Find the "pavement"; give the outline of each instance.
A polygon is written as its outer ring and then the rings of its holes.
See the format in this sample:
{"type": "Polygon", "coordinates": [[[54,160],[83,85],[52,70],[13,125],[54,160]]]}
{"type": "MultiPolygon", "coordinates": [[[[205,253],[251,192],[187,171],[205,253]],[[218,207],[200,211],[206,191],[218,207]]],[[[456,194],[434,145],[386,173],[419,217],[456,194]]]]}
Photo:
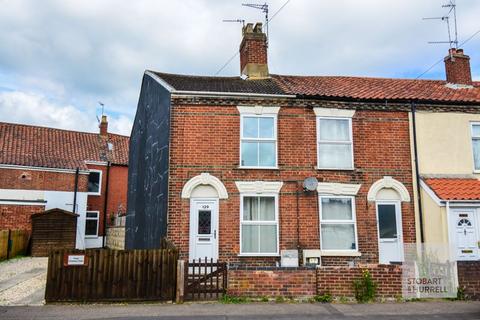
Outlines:
{"type": "Polygon", "coordinates": [[[295,319],[397,319],[480,319],[480,302],[443,301],[431,302],[386,303],[376,304],[332,304],[310,303],[261,303],[239,304],[201,303],[186,303],[181,305],[169,304],[112,304],[54,305],[22,307],[18,306],[0,307],[0,320],[16,320],[33,319],[37,320],[50,319],[108,319],[113,320],[136,319],[146,320],[153,319],[170,319],[174,320],[187,319],[195,319],[199,320],[208,319],[280,319],[284,320],[295,319]]]}
{"type": "MultiPolygon", "coordinates": [[[[23,257],[21,258],[16,258],[6,261],[0,262],[0,306],[31,305],[44,305],[44,299],[46,280],[48,258],[41,258],[23,257]]],[[[0,319],[2,318],[0,313],[0,319]]]]}

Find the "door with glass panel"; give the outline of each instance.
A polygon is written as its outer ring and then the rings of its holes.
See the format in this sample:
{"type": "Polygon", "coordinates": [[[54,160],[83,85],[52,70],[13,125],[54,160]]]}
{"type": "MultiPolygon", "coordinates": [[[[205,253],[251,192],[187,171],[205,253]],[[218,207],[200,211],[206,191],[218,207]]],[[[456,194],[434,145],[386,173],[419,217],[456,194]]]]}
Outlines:
{"type": "Polygon", "coordinates": [[[456,245],[457,259],[461,261],[464,260],[478,260],[479,242],[476,233],[476,224],[475,209],[461,209],[452,209],[452,213],[454,217],[453,222],[454,220],[455,241],[456,245]]]}
{"type": "Polygon", "coordinates": [[[205,259],[205,258],[217,260],[218,258],[218,199],[194,199],[191,201],[190,220],[190,243],[189,258],[191,262],[194,259],[205,259]]]}
{"type": "Polygon", "coordinates": [[[401,209],[400,202],[395,201],[376,202],[378,236],[379,246],[379,263],[385,264],[389,264],[393,262],[402,262],[404,259],[402,230],[401,209]]]}

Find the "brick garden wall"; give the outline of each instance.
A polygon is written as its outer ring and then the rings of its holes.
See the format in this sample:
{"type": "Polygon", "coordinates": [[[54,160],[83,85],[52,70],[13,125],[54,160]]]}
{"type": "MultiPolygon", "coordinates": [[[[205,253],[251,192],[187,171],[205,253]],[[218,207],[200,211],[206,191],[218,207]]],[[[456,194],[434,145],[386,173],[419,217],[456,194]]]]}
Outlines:
{"type": "MultiPolygon", "coordinates": [[[[300,216],[297,225],[296,194],[300,183],[307,177],[314,176],[321,182],[330,182],[362,184],[355,201],[359,249],[362,257],[324,257],[321,262],[325,265],[345,265],[354,259],[362,263],[378,263],[378,248],[375,204],[367,202],[366,196],[372,184],[385,176],[391,176],[405,185],[413,196],[408,117],[408,112],[357,110],[353,118],[353,137],[355,169],[348,171],[316,170],[317,161],[316,150],[316,118],[312,109],[298,106],[282,106],[278,115],[278,170],[252,170],[239,168],[240,138],[240,114],[231,100],[221,105],[175,105],[172,109],[172,119],[170,159],[168,237],[179,248],[181,257],[186,259],[189,249],[189,227],[190,203],[188,199],[181,199],[181,192],[185,183],[194,176],[207,172],[219,178],[227,189],[229,198],[219,202],[219,259],[234,264],[264,266],[274,266],[279,261],[279,257],[239,257],[239,223],[240,196],[234,181],[284,181],[279,197],[279,249],[316,249],[320,248],[317,192],[307,193],[301,192],[298,201],[300,216]],[[297,242],[297,226],[300,231],[297,242]]],[[[415,242],[415,232],[413,202],[402,204],[403,237],[405,243],[415,242]]],[[[276,105],[271,103],[256,102],[263,105],[276,105]]],[[[322,107],[324,102],[318,102],[317,106],[322,107]]]]}
{"type": "Polygon", "coordinates": [[[369,270],[373,279],[377,284],[377,297],[382,298],[394,298],[402,296],[402,271],[400,266],[392,265],[367,265],[362,267],[353,267],[339,266],[321,267],[316,269],[302,268],[262,268],[230,269],[228,273],[228,294],[235,296],[258,297],[266,296],[269,297],[281,296],[288,297],[305,297],[326,294],[328,293],[334,297],[354,297],[353,281],[361,278],[362,272],[365,268],[369,270]]]}
{"type": "Polygon", "coordinates": [[[465,294],[467,299],[480,300],[480,261],[460,261],[462,262],[457,262],[458,274],[459,287],[464,289],[465,294]]]}
{"type": "Polygon", "coordinates": [[[400,266],[392,265],[369,265],[362,267],[344,267],[340,266],[322,267],[317,269],[317,290],[318,294],[323,294],[328,293],[336,297],[354,297],[354,292],[353,281],[360,278],[364,269],[368,269],[372,277],[373,281],[377,283],[377,296],[381,298],[394,298],[402,295],[402,271],[400,266]]]}
{"type": "Polygon", "coordinates": [[[316,280],[315,269],[304,269],[300,268],[288,269],[280,269],[276,268],[267,270],[229,270],[228,275],[228,294],[235,296],[258,297],[266,296],[271,297],[281,296],[286,297],[293,297],[312,296],[316,294],[316,280]]]}

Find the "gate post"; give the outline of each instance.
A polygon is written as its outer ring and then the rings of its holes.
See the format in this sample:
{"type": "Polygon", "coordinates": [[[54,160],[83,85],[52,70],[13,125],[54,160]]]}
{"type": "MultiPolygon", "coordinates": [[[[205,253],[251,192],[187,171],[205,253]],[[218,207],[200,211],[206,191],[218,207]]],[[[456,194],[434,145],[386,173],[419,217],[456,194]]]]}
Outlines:
{"type": "Polygon", "coordinates": [[[184,299],[185,279],[185,260],[178,260],[177,263],[177,277],[176,282],[177,280],[176,287],[176,297],[175,302],[178,303],[183,303],[184,299]]]}

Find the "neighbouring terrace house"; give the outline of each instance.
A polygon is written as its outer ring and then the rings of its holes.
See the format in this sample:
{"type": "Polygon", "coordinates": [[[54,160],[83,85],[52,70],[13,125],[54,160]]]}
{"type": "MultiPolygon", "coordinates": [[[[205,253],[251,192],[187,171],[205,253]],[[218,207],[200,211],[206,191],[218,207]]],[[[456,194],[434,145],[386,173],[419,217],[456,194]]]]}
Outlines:
{"type": "Polygon", "coordinates": [[[31,215],[51,209],[58,208],[79,214],[77,222],[76,249],[103,247],[104,241],[104,230],[109,216],[126,211],[128,167],[128,151],[129,137],[109,133],[107,118],[103,115],[99,128],[99,133],[89,133],[10,123],[0,123],[0,229],[16,229],[31,230],[31,215]]]}
{"type": "Polygon", "coordinates": [[[329,288],[333,294],[351,295],[351,280],[359,274],[355,266],[368,264],[376,276],[382,275],[384,284],[379,290],[381,295],[393,297],[402,293],[397,264],[404,260],[403,245],[418,241],[420,218],[416,198],[415,152],[411,140],[413,133],[411,122],[413,112],[453,112],[468,104],[473,112],[477,112],[478,89],[463,91],[442,81],[329,76],[300,76],[271,74],[268,69],[266,39],[261,23],[245,25],[240,46],[240,68],[242,77],[219,77],[170,74],[153,71],[145,71],[131,139],[126,239],[126,248],[159,248],[161,237],[167,237],[179,248],[181,258],[191,260],[205,257],[229,262],[229,292],[258,296],[280,292],[304,295],[319,293],[318,288],[331,285],[333,276],[349,279],[329,288]],[[319,273],[301,270],[308,264],[321,265],[319,273]],[[273,270],[276,276],[258,270],[273,270]],[[298,266],[294,271],[280,268],[298,266]]]}

